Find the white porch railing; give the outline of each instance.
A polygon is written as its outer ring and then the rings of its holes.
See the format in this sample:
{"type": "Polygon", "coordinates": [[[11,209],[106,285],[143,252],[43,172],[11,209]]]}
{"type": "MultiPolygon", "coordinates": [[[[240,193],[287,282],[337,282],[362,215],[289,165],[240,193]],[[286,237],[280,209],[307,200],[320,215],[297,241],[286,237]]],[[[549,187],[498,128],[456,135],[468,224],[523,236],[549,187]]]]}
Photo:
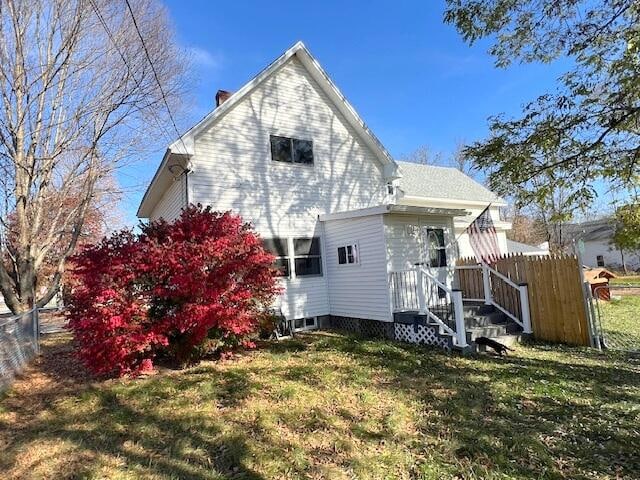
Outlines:
{"type": "Polygon", "coordinates": [[[391,272],[389,276],[389,286],[391,294],[393,312],[414,312],[418,314],[427,316],[436,323],[446,332],[452,335],[456,346],[461,347],[467,347],[462,294],[460,290],[455,290],[440,281],[423,267],[419,265],[411,269],[391,272]]]}
{"type": "Polygon", "coordinates": [[[528,286],[524,284],[518,284],[485,263],[473,265],[463,265],[454,267],[456,271],[473,271],[481,275],[481,282],[471,282],[474,288],[468,289],[462,288],[464,300],[473,301],[482,301],[488,305],[492,305],[522,327],[524,333],[528,334],[532,333],[528,295],[528,286]]]}

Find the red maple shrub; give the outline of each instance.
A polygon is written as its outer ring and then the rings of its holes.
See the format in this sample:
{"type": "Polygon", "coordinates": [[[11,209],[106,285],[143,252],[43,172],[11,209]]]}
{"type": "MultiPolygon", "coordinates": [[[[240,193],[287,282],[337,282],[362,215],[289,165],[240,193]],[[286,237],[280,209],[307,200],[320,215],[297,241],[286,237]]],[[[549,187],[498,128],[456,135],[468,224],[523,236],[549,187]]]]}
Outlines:
{"type": "Polygon", "coordinates": [[[251,345],[250,336],[257,331],[261,317],[278,292],[272,255],[264,250],[260,239],[240,217],[229,212],[222,213],[198,206],[189,206],[173,224],[162,220],[139,226],[142,232],[121,231],[84,250],[72,258],[74,282],[68,307],[69,325],[79,346],[79,356],[94,373],[104,375],[136,374],[152,368],[154,359],[160,356],[185,364],[197,361],[206,353],[215,352],[223,353],[233,348],[251,345]]]}

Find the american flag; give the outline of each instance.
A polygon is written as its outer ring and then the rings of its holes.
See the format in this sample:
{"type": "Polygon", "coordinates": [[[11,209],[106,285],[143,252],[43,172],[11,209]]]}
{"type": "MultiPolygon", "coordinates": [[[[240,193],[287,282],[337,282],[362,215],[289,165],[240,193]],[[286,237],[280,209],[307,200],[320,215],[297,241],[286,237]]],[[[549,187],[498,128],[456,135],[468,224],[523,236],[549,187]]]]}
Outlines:
{"type": "Polygon", "coordinates": [[[466,232],[468,233],[471,246],[477,259],[485,263],[492,264],[499,258],[500,254],[496,230],[493,223],[489,209],[490,205],[467,227],[466,232]]]}

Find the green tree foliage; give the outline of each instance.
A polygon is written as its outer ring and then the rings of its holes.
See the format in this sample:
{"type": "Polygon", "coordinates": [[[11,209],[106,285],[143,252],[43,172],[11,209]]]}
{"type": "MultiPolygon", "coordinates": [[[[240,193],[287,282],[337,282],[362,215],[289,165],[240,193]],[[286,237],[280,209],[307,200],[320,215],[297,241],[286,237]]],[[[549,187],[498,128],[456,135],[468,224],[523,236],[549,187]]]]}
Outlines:
{"type": "Polygon", "coordinates": [[[633,0],[449,0],[444,21],[454,25],[469,44],[488,37],[492,42],[489,51],[495,57],[497,66],[505,67],[515,63],[550,62],[561,57],[570,57],[572,66],[559,80],[557,90],[543,95],[524,106],[520,118],[491,117],[490,121],[491,137],[469,146],[467,152],[477,167],[488,170],[490,187],[501,193],[508,193],[515,186],[524,188],[524,197],[546,196],[545,189],[531,188],[534,182],[561,180],[563,188],[570,187],[572,195],[586,204],[594,197],[593,181],[601,179],[621,187],[637,186],[640,176],[640,2],[633,0]]]}
{"type": "Polygon", "coordinates": [[[616,211],[616,228],[613,239],[613,243],[621,250],[627,250],[629,251],[640,250],[640,203],[632,203],[618,208],[616,211]]]}

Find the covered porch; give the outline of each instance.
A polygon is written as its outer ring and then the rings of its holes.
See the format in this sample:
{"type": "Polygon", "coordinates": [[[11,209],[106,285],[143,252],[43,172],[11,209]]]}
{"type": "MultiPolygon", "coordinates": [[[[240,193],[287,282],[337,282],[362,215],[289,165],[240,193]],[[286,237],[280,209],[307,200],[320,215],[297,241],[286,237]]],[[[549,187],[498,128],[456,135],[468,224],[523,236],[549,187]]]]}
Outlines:
{"type": "Polygon", "coordinates": [[[527,286],[517,284],[487,264],[480,262],[461,262],[459,243],[454,227],[455,220],[470,216],[466,210],[401,206],[397,206],[384,217],[388,267],[388,283],[392,316],[395,324],[395,338],[418,343],[434,343],[452,348],[467,349],[479,335],[494,338],[520,333],[531,334],[527,286]]]}
{"type": "Polygon", "coordinates": [[[517,284],[489,266],[481,263],[462,264],[459,245],[469,243],[465,237],[460,243],[460,224],[471,221],[475,215],[464,209],[391,204],[359,210],[320,216],[327,254],[327,281],[330,303],[330,316],[336,327],[366,331],[368,323],[384,330],[384,335],[397,340],[436,345],[449,349],[468,349],[476,336],[498,337],[508,333],[530,333],[526,286],[517,284]],[[506,296],[511,300],[506,304],[503,300],[506,296]]]}
{"type": "Polygon", "coordinates": [[[500,338],[523,334],[528,335],[532,334],[527,284],[517,284],[487,264],[481,263],[451,266],[452,276],[451,283],[445,283],[422,265],[389,273],[389,287],[397,339],[418,343],[448,344],[449,348],[468,349],[478,337],[500,338]]]}

